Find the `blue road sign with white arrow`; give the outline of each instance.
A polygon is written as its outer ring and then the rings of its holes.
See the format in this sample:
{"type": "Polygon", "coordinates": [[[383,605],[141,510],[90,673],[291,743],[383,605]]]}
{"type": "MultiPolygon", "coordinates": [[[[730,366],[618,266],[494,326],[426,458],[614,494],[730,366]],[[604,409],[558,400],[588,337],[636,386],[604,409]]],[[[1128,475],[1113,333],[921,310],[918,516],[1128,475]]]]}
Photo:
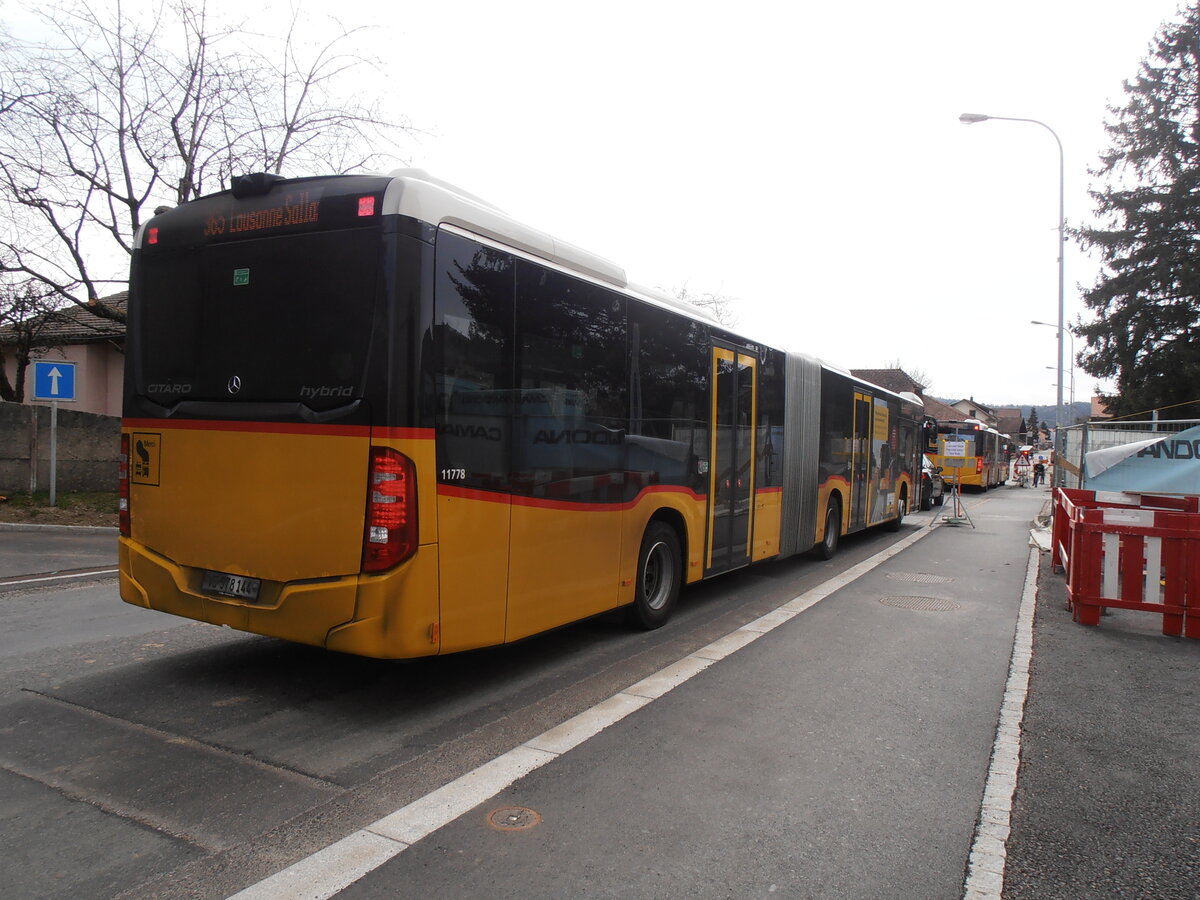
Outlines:
{"type": "Polygon", "coordinates": [[[34,400],[76,401],[76,363],[41,360],[33,362],[34,372],[34,400]]]}

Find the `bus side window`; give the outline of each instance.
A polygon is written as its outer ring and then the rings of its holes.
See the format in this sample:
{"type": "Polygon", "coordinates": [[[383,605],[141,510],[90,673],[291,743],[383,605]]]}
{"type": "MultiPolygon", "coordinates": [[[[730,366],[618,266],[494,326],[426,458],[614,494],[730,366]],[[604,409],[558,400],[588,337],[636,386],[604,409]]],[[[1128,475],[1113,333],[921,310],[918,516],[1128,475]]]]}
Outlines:
{"type": "Polygon", "coordinates": [[[756,484],[758,488],[782,486],[783,460],[785,451],[783,422],[784,416],[784,355],[777,351],[768,351],[767,362],[760,367],[758,387],[758,432],[756,443],[758,458],[758,469],[756,473],[756,484]]]}
{"type": "Polygon", "coordinates": [[[512,391],[513,263],[510,255],[444,231],[438,235],[435,296],[435,355],[438,381],[435,423],[439,436],[438,469],[444,479],[465,486],[488,490],[509,491],[512,391]]]}
{"type": "Polygon", "coordinates": [[[623,487],[610,476],[624,471],[625,431],[628,419],[628,380],[626,376],[626,299],[619,294],[525,260],[516,261],[518,403],[515,409],[513,459],[515,490],[535,496],[602,502],[620,499],[623,487]]]}
{"type": "Polygon", "coordinates": [[[641,305],[630,308],[631,400],[627,463],[631,478],[625,499],[632,499],[642,487],[654,484],[683,485],[703,493],[707,491],[709,442],[707,419],[710,337],[707,326],[665,310],[641,305]]]}

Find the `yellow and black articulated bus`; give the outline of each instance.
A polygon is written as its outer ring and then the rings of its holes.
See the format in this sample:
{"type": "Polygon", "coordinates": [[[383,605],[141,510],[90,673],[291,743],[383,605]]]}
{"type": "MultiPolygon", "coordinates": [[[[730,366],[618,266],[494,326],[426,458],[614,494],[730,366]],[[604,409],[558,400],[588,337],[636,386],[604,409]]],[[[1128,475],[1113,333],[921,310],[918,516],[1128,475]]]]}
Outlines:
{"type": "Polygon", "coordinates": [[[1008,475],[1007,440],[999,432],[976,419],[967,419],[959,422],[939,422],[937,426],[938,438],[937,454],[933,458],[934,464],[942,466],[946,480],[957,479],[960,487],[971,486],[984,491],[1007,482],[1008,475]]]}
{"type": "Polygon", "coordinates": [[[882,523],[897,526],[918,491],[920,400],[880,389],[817,361],[745,339],[675,299],[628,284],[620,267],[516,222],[489,205],[417,170],[387,175],[288,179],[262,174],[237,178],[232,188],[157,215],[138,230],[132,267],[123,430],[120,595],[132,604],[247,631],[372,657],[417,657],[509,642],[609,610],[625,607],[632,623],[652,629],[667,621],[682,584],[812,549],[831,556],[840,536],[882,523]]]}

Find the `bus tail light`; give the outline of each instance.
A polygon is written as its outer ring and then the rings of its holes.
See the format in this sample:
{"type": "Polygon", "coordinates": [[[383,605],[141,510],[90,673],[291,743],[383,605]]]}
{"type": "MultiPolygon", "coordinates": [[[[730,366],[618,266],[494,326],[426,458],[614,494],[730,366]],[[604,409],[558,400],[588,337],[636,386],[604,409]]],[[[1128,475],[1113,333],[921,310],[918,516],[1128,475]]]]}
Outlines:
{"type": "Polygon", "coordinates": [[[412,556],[418,546],[415,467],[410,459],[390,448],[377,447],[372,449],[368,485],[369,492],[363,543],[362,571],[366,573],[382,572],[395,566],[412,556]]]}
{"type": "Polygon", "coordinates": [[[976,457],[976,474],[982,474],[984,466],[984,461],[982,457],[976,457]]]}
{"type": "Polygon", "coordinates": [[[129,458],[130,444],[130,436],[122,433],[120,441],[119,470],[119,531],[122,536],[131,536],[130,506],[129,458]]]}

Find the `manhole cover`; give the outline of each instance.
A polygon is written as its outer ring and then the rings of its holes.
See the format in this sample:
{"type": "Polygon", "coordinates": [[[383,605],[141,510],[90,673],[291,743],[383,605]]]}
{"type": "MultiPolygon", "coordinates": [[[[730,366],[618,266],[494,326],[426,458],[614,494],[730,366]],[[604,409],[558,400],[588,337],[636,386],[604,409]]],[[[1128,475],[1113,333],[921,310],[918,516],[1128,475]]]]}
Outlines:
{"type": "Polygon", "coordinates": [[[954,579],[947,576],[922,573],[888,573],[886,577],[894,580],[918,583],[932,584],[951,583],[954,579]]]}
{"type": "Polygon", "coordinates": [[[915,596],[886,596],[879,599],[885,605],[896,608],[920,611],[941,612],[950,611],[958,609],[959,605],[953,601],[942,598],[915,596]]]}
{"type": "Polygon", "coordinates": [[[497,809],[490,813],[488,817],[488,823],[491,827],[504,831],[512,831],[528,829],[538,825],[541,821],[541,816],[534,810],[528,808],[508,806],[497,809]]]}

